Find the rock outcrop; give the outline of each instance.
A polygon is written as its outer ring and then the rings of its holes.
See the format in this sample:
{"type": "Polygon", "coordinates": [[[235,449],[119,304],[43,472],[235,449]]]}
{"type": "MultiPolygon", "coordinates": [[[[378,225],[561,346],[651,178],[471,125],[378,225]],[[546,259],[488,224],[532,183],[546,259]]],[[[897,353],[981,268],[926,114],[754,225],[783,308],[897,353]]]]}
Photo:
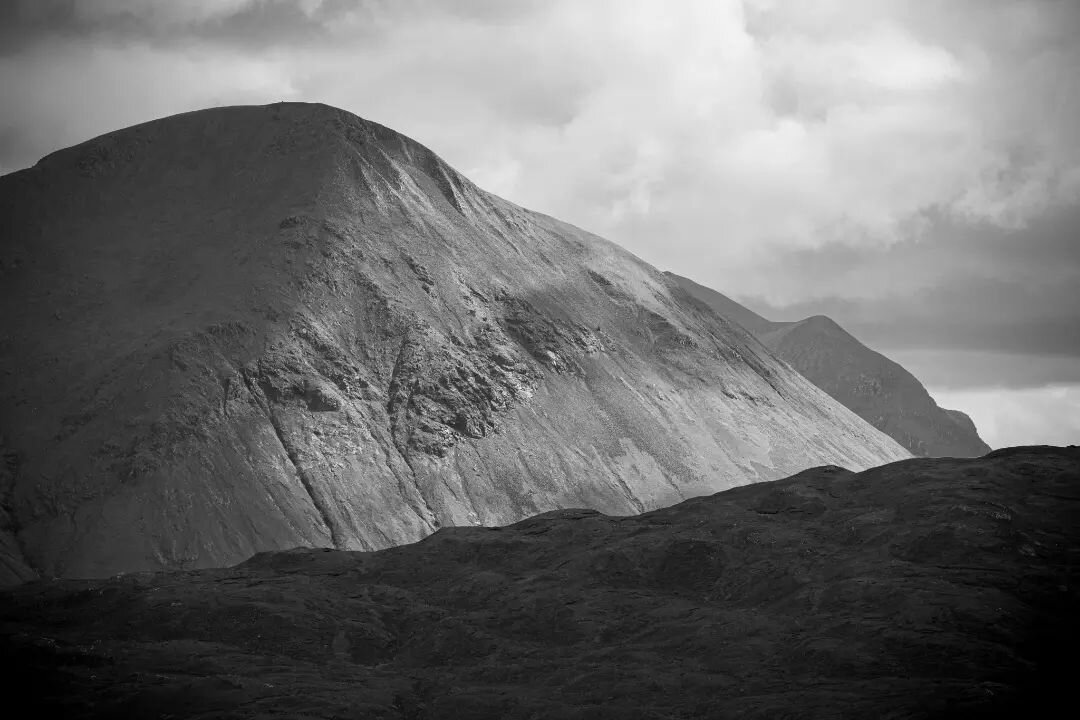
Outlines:
{"type": "Polygon", "coordinates": [[[772,322],[718,292],[671,273],[667,276],[693,296],[752,333],[775,354],[836,400],[916,455],[926,457],[979,457],[991,449],[980,437],[972,420],[963,412],[940,408],[916,377],[897,363],[864,345],[830,318],[819,315],[796,322],[772,322]]]}
{"type": "Polygon", "coordinates": [[[260,551],[306,546],[370,550],[418,540],[443,525],[500,525],[559,507],[587,507],[613,514],[634,513],[827,462],[861,470],[908,454],[783,364],[740,329],[696,302],[652,267],[601,238],[485,193],[423,146],[384,127],[323,105],[281,104],[198,111],[132,127],[47,156],[32,168],[0,178],[0,378],[0,429],[18,460],[7,501],[10,527],[26,565],[46,576],[97,577],[138,570],[227,566],[260,551]]]}
{"type": "Polygon", "coordinates": [[[1080,447],[1001,450],[979,459],[913,459],[855,474],[833,467],[816,468],[784,480],[741,487],[638,516],[612,517],[588,510],[558,510],[503,528],[444,528],[419,543],[372,553],[307,550],[262,554],[235,568],[171,574],[139,574],[108,581],[40,582],[0,595],[0,657],[8,668],[6,701],[37,716],[79,718],[461,718],[511,720],[534,718],[996,718],[1053,716],[1070,701],[1080,632],[1080,596],[1074,556],[1080,540],[1080,447]]]}
{"type": "Polygon", "coordinates": [[[11,506],[11,498],[18,467],[18,456],[7,448],[0,437],[0,587],[6,587],[37,578],[37,573],[26,564],[18,538],[18,525],[11,506]]]}

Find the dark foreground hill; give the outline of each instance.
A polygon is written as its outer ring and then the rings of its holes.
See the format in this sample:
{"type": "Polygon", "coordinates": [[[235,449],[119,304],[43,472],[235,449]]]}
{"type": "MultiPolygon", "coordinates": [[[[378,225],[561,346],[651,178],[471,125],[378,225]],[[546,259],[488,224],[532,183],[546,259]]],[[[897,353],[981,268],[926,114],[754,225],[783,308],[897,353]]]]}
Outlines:
{"type": "Polygon", "coordinates": [[[856,474],[825,466],[783,480],[746,486],[637,516],[612,517],[585,510],[558,510],[503,528],[446,528],[415,544],[372,553],[307,550],[262,554],[235,568],[166,574],[138,574],[106,581],[35,582],[0,596],[7,704],[68,718],[330,718],[461,719],[594,718],[928,718],[1037,717],[1074,694],[1080,621],[1080,447],[1003,449],[978,460],[908,460],[856,474]]]}
{"type": "Polygon", "coordinates": [[[128,128],[48,156],[32,168],[0,178],[0,538],[0,584],[32,576],[103,577],[123,571],[231,565],[259,551],[306,545],[369,550],[417,540],[443,525],[503,525],[546,510],[579,506],[624,515],[826,463],[859,469],[906,457],[908,453],[791,370],[740,329],[688,297],[656,269],[601,238],[483,192],[426,148],[384,127],[324,105],[285,104],[198,111],[128,128]]]}
{"type": "Polygon", "coordinates": [[[833,398],[916,455],[926,457],[973,457],[985,454],[990,448],[979,436],[972,420],[961,411],[940,408],[918,379],[897,363],[864,345],[830,318],[818,315],[795,322],[771,322],[718,292],[672,273],[665,274],[694,297],[752,333],[774,353],[833,398]]]}

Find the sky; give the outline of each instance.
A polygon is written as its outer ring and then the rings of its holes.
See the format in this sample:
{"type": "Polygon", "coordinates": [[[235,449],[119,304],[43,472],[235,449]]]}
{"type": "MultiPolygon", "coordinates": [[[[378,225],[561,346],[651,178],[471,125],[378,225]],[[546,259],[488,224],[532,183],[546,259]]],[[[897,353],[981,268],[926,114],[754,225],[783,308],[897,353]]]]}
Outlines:
{"type": "Polygon", "coordinates": [[[990,445],[1080,443],[1080,71],[1080,2],[1074,0],[199,0],[4,0],[0,13],[0,173],[26,167],[53,150],[138,122],[202,107],[293,100],[325,102],[387,125],[426,144],[482,187],[531,209],[546,212],[614,240],[651,263],[715,288],[775,321],[827,313],[868,345],[900,362],[920,378],[942,405],[968,411],[990,445]]]}

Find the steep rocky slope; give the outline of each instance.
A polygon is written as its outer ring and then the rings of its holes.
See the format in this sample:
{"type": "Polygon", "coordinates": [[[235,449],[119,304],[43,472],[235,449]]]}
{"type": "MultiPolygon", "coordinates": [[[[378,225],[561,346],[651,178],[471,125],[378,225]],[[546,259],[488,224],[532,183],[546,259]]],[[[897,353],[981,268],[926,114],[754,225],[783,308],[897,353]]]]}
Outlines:
{"type": "Polygon", "coordinates": [[[15,472],[17,465],[17,455],[5,447],[2,437],[0,440],[0,587],[16,584],[36,578],[37,574],[27,564],[22,554],[16,534],[17,528],[10,506],[10,500],[14,487],[15,472]]]}
{"type": "Polygon", "coordinates": [[[832,397],[916,455],[927,457],[965,457],[985,455],[991,449],[979,436],[972,420],[964,412],[940,408],[918,380],[900,365],[864,345],[828,317],[816,316],[796,322],[772,322],[718,292],[672,273],[665,274],[694,297],[751,332],[779,357],[832,397]]]}
{"type": "Polygon", "coordinates": [[[0,597],[0,655],[9,667],[7,700],[51,717],[226,718],[312,717],[521,719],[534,718],[1001,718],[1056,716],[1070,701],[1080,639],[1080,596],[1075,555],[1080,539],[1080,448],[1011,448],[976,460],[912,459],[856,474],[826,466],[775,482],[746,486],[638,516],[612,517],[585,510],[559,510],[503,528],[446,528],[416,544],[370,553],[306,550],[260,555],[233,569],[169,574],[142,574],[109,581],[40,582],[0,597]]]}
{"type": "Polygon", "coordinates": [[[762,342],[823,390],[918,456],[979,456],[991,450],[979,437],[972,421],[964,412],[941,409],[918,380],[898,364],[863,345],[833,321],[823,316],[815,316],[759,335],[762,342]]]}
{"type": "Polygon", "coordinates": [[[658,271],[606,241],[483,192],[424,147],[386,128],[323,105],[284,104],[200,111],[125,129],[46,157],[33,168],[0,178],[0,317],[0,426],[15,462],[7,506],[10,531],[28,564],[47,576],[93,577],[141,569],[202,567],[235,563],[258,551],[305,545],[369,550],[417,540],[442,525],[503,524],[553,508],[577,506],[627,514],[827,462],[860,469],[908,454],[774,358],[743,331],[692,300],[658,271]]]}

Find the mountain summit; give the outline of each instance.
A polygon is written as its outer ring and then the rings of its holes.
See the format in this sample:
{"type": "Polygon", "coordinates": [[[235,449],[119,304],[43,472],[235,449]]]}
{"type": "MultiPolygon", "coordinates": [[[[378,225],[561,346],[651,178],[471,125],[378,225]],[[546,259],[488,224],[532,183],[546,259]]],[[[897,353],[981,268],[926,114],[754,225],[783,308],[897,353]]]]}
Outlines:
{"type": "Polygon", "coordinates": [[[714,310],[747,329],[779,357],[836,400],[894,439],[915,455],[929,457],[951,456],[958,457],[980,456],[990,452],[990,448],[979,436],[972,420],[964,412],[940,408],[918,379],[897,363],[864,345],[830,318],[819,314],[796,322],[774,322],[766,319],[720,293],[672,273],[665,274],[680,287],[714,310]]]}
{"type": "Polygon", "coordinates": [[[47,156],[32,168],[0,178],[1,433],[10,468],[0,495],[7,582],[29,574],[85,577],[148,569],[234,564],[256,552],[300,545],[372,550],[419,539],[443,525],[503,524],[558,507],[587,507],[611,514],[629,514],[826,463],[858,470],[908,456],[907,452],[777,360],[745,331],[698,302],[658,271],[612,243],[484,192],[426,148],[394,131],[325,105],[293,104],[201,110],[128,128],[47,156]]]}

